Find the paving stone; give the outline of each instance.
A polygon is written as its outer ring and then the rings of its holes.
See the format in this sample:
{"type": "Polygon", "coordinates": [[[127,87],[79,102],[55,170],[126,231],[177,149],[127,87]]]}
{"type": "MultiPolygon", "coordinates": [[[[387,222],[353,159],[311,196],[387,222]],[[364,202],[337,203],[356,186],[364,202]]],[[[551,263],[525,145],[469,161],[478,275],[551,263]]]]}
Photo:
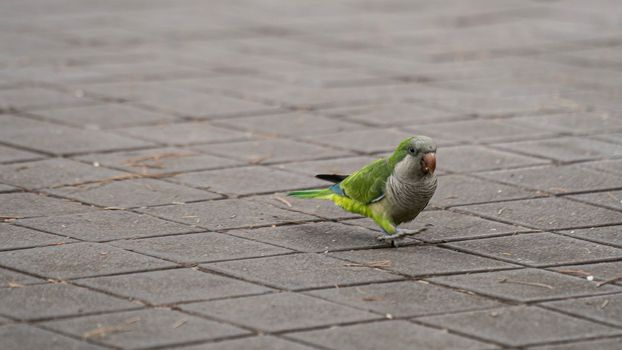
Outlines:
{"type": "Polygon", "coordinates": [[[322,113],[341,117],[345,119],[375,126],[421,125],[422,124],[449,121],[466,118],[465,116],[458,113],[436,109],[416,104],[406,103],[383,103],[363,106],[330,108],[322,111],[322,113]]]}
{"type": "Polygon", "coordinates": [[[606,112],[595,112],[591,113],[554,114],[550,115],[515,118],[511,119],[512,123],[539,129],[543,128],[549,130],[576,133],[582,133],[598,131],[609,131],[618,129],[622,129],[622,119],[612,116],[606,112]]]}
{"type": "MultiPolygon", "coordinates": [[[[147,215],[143,215],[125,211],[99,210],[85,213],[19,220],[19,224],[25,226],[61,235],[89,241],[107,241],[119,239],[169,235],[199,231],[198,229],[172,222],[163,220],[147,215]]],[[[57,239],[53,242],[64,241],[61,237],[53,236],[46,239],[57,239]]]]}
{"type": "Polygon", "coordinates": [[[157,259],[122,250],[105,244],[83,243],[77,243],[59,246],[35,248],[24,250],[9,251],[0,253],[0,264],[12,268],[55,279],[65,279],[148,270],[173,266],[173,264],[157,259]]]}
{"type": "Polygon", "coordinates": [[[216,232],[199,233],[133,240],[116,241],[111,244],[125,249],[182,263],[197,263],[267,256],[292,252],[290,250],[269,245],[254,241],[216,232]]]}
{"type": "Polygon", "coordinates": [[[294,338],[332,349],[362,349],[379,349],[388,346],[395,348],[418,348],[434,350],[455,348],[466,349],[495,349],[495,346],[466,338],[458,335],[450,334],[445,331],[431,328],[399,320],[346,326],[296,333],[289,335],[294,338]]]}
{"type": "Polygon", "coordinates": [[[622,175],[622,160],[604,160],[606,161],[601,161],[584,163],[583,166],[592,169],[598,169],[622,175]]]}
{"type": "Polygon", "coordinates": [[[134,349],[158,346],[170,347],[176,344],[180,344],[249,334],[248,332],[233,326],[165,309],[143,310],[84,317],[42,323],[45,327],[78,337],[84,337],[99,331],[104,327],[120,327],[125,331],[117,332],[109,332],[102,336],[93,335],[87,338],[96,343],[127,349],[134,349]]]}
{"type": "Polygon", "coordinates": [[[620,223],[622,219],[618,212],[560,198],[552,198],[548,197],[515,201],[483,204],[461,207],[460,209],[495,220],[510,222],[527,227],[548,230],[557,230],[620,223]]]}
{"type": "Polygon", "coordinates": [[[361,264],[369,264],[374,262],[388,260],[390,265],[387,269],[396,272],[413,276],[424,276],[436,274],[460,273],[469,272],[493,270],[514,267],[514,265],[490,259],[432,246],[405,246],[407,247],[380,249],[382,250],[365,250],[330,253],[334,256],[361,264]]]}
{"type": "Polygon", "coordinates": [[[608,134],[597,135],[593,138],[597,139],[610,142],[619,144],[622,143],[622,133],[606,133],[608,134]]]}
{"type": "Polygon", "coordinates": [[[22,320],[31,320],[92,313],[98,312],[138,308],[140,305],[83,288],[65,284],[49,284],[33,285],[17,288],[1,288],[0,292],[3,302],[0,306],[0,313],[4,315],[22,320]]]}
{"type": "Polygon", "coordinates": [[[622,226],[609,226],[605,227],[596,227],[585,229],[570,230],[566,231],[561,231],[563,234],[579,238],[583,238],[585,239],[603,243],[617,245],[622,247],[622,226]]]}
{"type": "Polygon", "coordinates": [[[56,158],[32,162],[20,163],[0,166],[0,181],[20,187],[24,188],[33,189],[47,187],[53,187],[95,181],[115,176],[123,175],[124,173],[114,170],[104,168],[100,168],[67,159],[56,158]]]}
{"type": "Polygon", "coordinates": [[[586,160],[592,160],[611,157],[617,157],[622,156],[622,146],[590,139],[583,137],[559,137],[561,138],[548,139],[536,141],[531,141],[497,144],[498,147],[514,151],[518,153],[548,158],[560,162],[566,162],[586,160]]]}
{"type": "MultiPolygon", "coordinates": [[[[348,67],[314,67],[298,63],[297,64],[289,63],[287,66],[283,65],[281,69],[275,67],[269,67],[270,78],[274,77],[274,80],[282,81],[288,83],[310,87],[340,88],[345,87],[353,81],[361,81],[364,85],[365,82],[390,83],[394,83],[391,79],[378,72],[360,68],[348,67]]],[[[280,47],[297,45],[304,44],[300,43],[289,43],[280,47]]],[[[273,37],[267,40],[275,41],[279,40],[283,41],[283,39],[273,37]]]]}
{"type": "Polygon", "coordinates": [[[345,249],[367,248],[384,245],[374,238],[380,234],[361,227],[352,226],[331,222],[320,222],[300,225],[291,225],[275,227],[267,227],[258,229],[229,231],[230,234],[276,245],[299,251],[308,252],[321,252],[345,249]]]}
{"type": "Polygon", "coordinates": [[[74,126],[97,130],[99,129],[117,128],[145,124],[150,124],[167,121],[175,120],[176,118],[170,114],[160,113],[138,108],[127,104],[101,104],[97,105],[67,108],[41,110],[34,112],[37,115],[49,120],[74,126]]]}
{"type": "Polygon", "coordinates": [[[323,89],[321,88],[304,88],[297,86],[293,88],[288,86],[282,87],[280,91],[261,91],[258,95],[265,98],[282,102],[288,106],[296,108],[322,108],[345,105],[367,104],[395,100],[405,100],[414,98],[425,99],[432,96],[436,97],[440,95],[447,96],[462,95],[463,93],[456,90],[450,91],[414,82],[412,83],[401,83],[374,85],[346,86],[342,88],[323,89]]]}
{"type": "Polygon", "coordinates": [[[146,301],[152,304],[166,304],[222,298],[230,298],[254,294],[264,293],[270,291],[268,288],[214,274],[197,271],[193,269],[173,269],[168,270],[136,273],[114,276],[90,278],[77,281],[78,284],[112,293],[146,301]]]}
{"type": "Polygon", "coordinates": [[[469,312],[447,315],[425,317],[418,319],[424,323],[443,327],[448,329],[513,346],[533,345],[547,342],[576,339],[614,334],[619,332],[610,327],[532,306],[515,306],[490,310],[469,312]],[[565,327],[556,327],[562,323],[565,327]]]}
{"type": "Polygon", "coordinates": [[[39,195],[31,193],[6,193],[0,195],[0,217],[7,218],[16,218],[57,215],[90,211],[90,207],[86,206],[67,200],[53,198],[43,195],[39,195]]]}
{"type": "MultiPolygon", "coordinates": [[[[166,80],[166,85],[158,81],[146,81],[143,79],[131,79],[127,81],[120,80],[116,82],[107,82],[88,84],[83,84],[84,93],[88,96],[102,97],[107,99],[129,101],[155,100],[161,98],[168,94],[178,98],[183,96],[187,92],[176,88],[170,88],[171,85],[175,86],[180,83],[177,79],[171,80],[166,80]]],[[[117,71],[120,67],[126,74],[128,65],[115,65],[112,69],[117,71]]],[[[112,67],[109,66],[104,69],[108,70],[112,67]]]]}
{"type": "Polygon", "coordinates": [[[357,156],[358,157],[353,157],[325,160],[320,160],[288,163],[275,165],[274,167],[308,175],[325,174],[343,174],[348,175],[377,159],[377,157],[357,156]]]}
{"type": "MultiPolygon", "coordinates": [[[[283,192],[279,192],[272,195],[265,195],[253,196],[250,200],[269,204],[283,209],[306,213],[312,215],[332,219],[357,218],[361,216],[360,215],[348,212],[337,206],[332,201],[315,199],[316,200],[303,199],[287,196],[287,194],[283,192]]],[[[331,185],[328,182],[326,184],[331,185]]]]}
{"type": "MultiPolygon", "coordinates": [[[[148,38],[149,34],[138,33],[121,27],[116,27],[112,28],[89,28],[81,32],[76,32],[75,30],[63,31],[63,35],[66,39],[65,40],[73,45],[86,46],[91,45],[95,43],[99,45],[109,45],[138,44],[148,38]]],[[[115,71],[113,70],[111,74],[115,71]]]]}
{"type": "Polygon", "coordinates": [[[548,345],[529,348],[531,350],[576,350],[591,349],[610,350],[614,350],[619,349],[622,345],[622,340],[621,336],[616,338],[604,339],[599,340],[576,342],[557,345],[548,345]]]}
{"type": "Polygon", "coordinates": [[[464,175],[446,175],[438,177],[438,182],[437,189],[430,202],[430,205],[444,207],[477,203],[533,197],[538,194],[517,187],[501,184],[464,175]]]}
{"type": "Polygon", "coordinates": [[[0,144],[0,163],[5,163],[17,161],[23,161],[34,160],[39,159],[44,157],[36,153],[31,152],[24,150],[6,146],[0,144]]]}
{"type": "Polygon", "coordinates": [[[486,120],[479,120],[459,121],[426,125],[420,127],[420,132],[424,134],[436,134],[447,135],[452,138],[472,142],[504,142],[538,137],[551,136],[554,132],[533,128],[523,127],[507,121],[507,119],[488,119],[486,120]]]}
{"type": "MultiPolygon", "coordinates": [[[[615,47],[607,47],[603,48],[596,48],[584,50],[578,50],[577,52],[567,53],[563,55],[567,61],[583,66],[596,67],[615,67],[619,66],[619,61],[614,59],[620,55],[620,54],[615,47]]],[[[563,56],[558,54],[557,56],[563,56]]]]}
{"type": "Polygon", "coordinates": [[[184,145],[202,143],[227,142],[245,140],[251,138],[251,134],[232,130],[215,126],[208,122],[202,122],[192,121],[194,122],[177,123],[138,127],[126,128],[118,131],[119,133],[155,142],[166,145],[184,145]]]}
{"type": "MultiPolygon", "coordinates": [[[[136,298],[152,305],[137,316],[104,312],[95,317],[65,319],[62,330],[38,323],[29,331],[6,335],[20,348],[43,348],[60,338],[58,348],[86,348],[100,344],[105,348],[315,348],[530,349],[547,345],[556,348],[621,348],[611,340],[622,335],[617,304],[612,301],[602,309],[556,311],[542,304],[503,316],[498,305],[559,301],[568,306],[622,288],[622,280],[613,280],[591,292],[594,285],[620,276],[622,243],[616,225],[622,227],[622,184],[622,119],[620,47],[613,37],[620,32],[617,1],[594,4],[571,0],[528,6],[518,1],[502,3],[494,0],[450,1],[436,7],[434,3],[399,1],[355,7],[351,1],[299,4],[281,0],[242,6],[226,3],[215,6],[198,2],[102,3],[95,6],[77,3],[14,2],[0,5],[0,107],[0,220],[12,226],[0,226],[0,291],[17,291],[44,284],[48,277],[70,276],[72,284],[89,283],[87,291],[129,303],[136,298]],[[429,228],[395,250],[374,240],[380,229],[370,220],[342,210],[330,202],[285,197],[288,190],[330,185],[312,178],[317,173],[347,174],[392,151],[401,139],[422,133],[437,141],[439,187],[431,205],[404,228],[429,228]],[[218,310],[244,321],[230,333],[213,328],[229,323],[216,315],[160,309],[161,305],[211,304],[207,301],[223,303],[218,310]],[[119,174],[117,170],[150,176],[56,190],[49,198],[25,191],[48,192],[48,186],[65,185],[74,179],[98,180],[119,174]],[[265,286],[301,290],[279,310],[262,301],[275,291],[265,286]],[[242,323],[271,324],[280,321],[277,333],[266,336],[243,330],[242,323]],[[496,282],[495,277],[507,275],[556,288],[496,282]],[[194,270],[155,257],[194,262],[210,261],[194,270]],[[423,278],[457,281],[456,288],[412,280],[423,278]],[[432,316],[446,321],[429,328],[419,320],[432,316]],[[33,164],[44,164],[17,174],[7,170],[33,164]],[[509,263],[530,260],[540,271],[509,263]],[[108,334],[84,338],[84,333],[99,328],[108,334]],[[132,211],[103,211],[97,207],[131,207],[132,211]],[[451,246],[473,244],[476,254],[451,246]],[[355,261],[317,254],[327,250],[355,261]],[[463,284],[490,296],[460,290],[463,284]],[[156,256],[119,249],[115,243],[156,256]],[[179,185],[176,172],[193,184],[179,185]],[[260,257],[264,248],[279,255],[260,257]],[[469,319],[457,327],[452,317],[469,319]],[[63,201],[70,196],[88,205],[63,201]],[[316,313],[316,304],[332,306],[316,313]],[[399,321],[387,320],[386,312],[398,317],[399,321]],[[619,326],[594,320],[599,316],[619,326]],[[499,304],[498,297],[514,300],[499,304]]],[[[37,317],[47,311],[24,298],[23,304],[37,317]]],[[[22,323],[0,316],[0,324],[22,323]]]]}
{"type": "Polygon", "coordinates": [[[0,109],[13,109],[26,110],[44,107],[88,104],[89,100],[53,90],[41,88],[33,87],[32,88],[12,89],[4,89],[0,90],[0,109]]]}
{"type": "Polygon", "coordinates": [[[487,148],[483,146],[473,145],[461,145],[459,146],[442,148],[437,154],[439,161],[439,168],[455,172],[479,172],[484,171],[543,164],[547,164],[548,161],[540,159],[487,148]]]}
{"type": "Polygon", "coordinates": [[[263,331],[271,332],[298,329],[374,319],[380,317],[374,314],[303,295],[290,293],[274,293],[272,294],[197,303],[183,305],[182,309],[217,318],[263,331]]]}
{"type": "Polygon", "coordinates": [[[550,268],[561,273],[587,278],[589,276],[593,276],[595,280],[602,282],[612,280],[611,283],[622,284],[620,280],[612,281],[620,276],[620,272],[622,268],[622,261],[616,261],[612,262],[606,262],[589,264],[573,265],[567,265],[550,268]]]}
{"type": "Polygon", "coordinates": [[[131,172],[146,173],[150,174],[173,173],[220,168],[241,164],[243,162],[226,158],[203,154],[189,149],[181,148],[168,147],[154,149],[87,155],[77,158],[81,160],[131,172]]]}
{"type": "Polygon", "coordinates": [[[222,49],[217,52],[211,52],[211,58],[206,64],[216,66],[218,70],[225,70],[229,73],[234,72],[239,74],[230,74],[215,76],[210,79],[192,80],[184,81],[182,88],[186,89],[202,91],[214,91],[220,93],[229,94],[236,93],[241,96],[249,96],[249,92],[281,88],[284,84],[267,78],[264,74],[247,74],[250,73],[266,73],[263,69],[254,65],[262,66],[267,65],[272,68],[278,66],[281,70],[286,65],[294,65],[301,69],[309,66],[289,61],[285,61],[281,59],[274,59],[267,57],[259,57],[256,55],[249,55],[243,58],[237,53],[224,55],[222,49]],[[239,59],[235,64],[231,64],[231,58],[238,57],[239,59]],[[248,68],[249,63],[252,67],[248,68]]]}
{"type": "Polygon", "coordinates": [[[61,237],[54,235],[29,229],[23,227],[0,223],[0,250],[8,250],[32,247],[50,245],[57,245],[72,242],[74,242],[73,238],[61,237]]]}
{"type": "Polygon", "coordinates": [[[389,152],[393,151],[402,140],[414,136],[411,133],[393,129],[368,129],[352,131],[347,129],[341,132],[336,132],[318,135],[304,137],[305,140],[360,153],[368,153],[389,152]]]}
{"type": "Polygon", "coordinates": [[[594,171],[573,165],[568,166],[564,166],[542,167],[499,171],[483,173],[481,176],[497,181],[533,189],[556,193],[569,193],[587,191],[593,191],[619,187],[621,185],[619,176],[598,171],[594,171]]]}
{"type": "Polygon", "coordinates": [[[522,264],[530,266],[537,266],[586,262],[622,257],[622,249],[548,233],[534,233],[509,236],[448,243],[453,247],[522,264]]]}
{"type": "Polygon", "coordinates": [[[256,133],[268,135],[289,135],[296,131],[304,131],[300,136],[309,135],[319,135],[342,131],[361,129],[364,127],[360,125],[322,116],[299,112],[297,113],[291,113],[248,117],[223,120],[219,120],[218,124],[234,127],[256,133]]]}
{"type": "Polygon", "coordinates": [[[19,189],[17,188],[9,185],[1,184],[0,185],[0,193],[7,192],[17,191],[19,189]]]}
{"type": "MultiPolygon", "coordinates": [[[[171,63],[159,62],[161,61],[147,62],[139,61],[135,62],[103,63],[92,66],[92,70],[105,73],[108,80],[127,80],[131,82],[141,82],[139,81],[151,82],[150,79],[159,78],[179,77],[180,80],[190,76],[200,76],[203,72],[199,69],[184,66],[171,63]]],[[[112,45],[116,44],[116,40],[123,41],[129,41],[129,44],[135,44],[139,41],[144,41],[148,40],[148,36],[119,28],[118,32],[104,26],[99,28],[91,28],[83,33],[71,33],[71,40],[79,42],[83,40],[87,42],[95,40],[99,42],[105,41],[107,44],[109,39],[114,36],[112,45]],[[140,38],[133,38],[131,39],[127,36],[140,36],[140,38]]],[[[158,86],[168,86],[168,84],[157,84],[151,83],[158,86]]],[[[123,26],[128,24],[124,21],[123,26]]]]}
{"type": "Polygon", "coordinates": [[[32,284],[40,283],[44,282],[43,280],[24,274],[5,269],[0,268],[0,288],[14,288],[25,285],[32,284]]]}
{"type": "Polygon", "coordinates": [[[212,201],[142,209],[143,212],[167,219],[213,230],[247,227],[254,227],[312,220],[316,218],[305,214],[288,211],[253,201],[238,199],[224,200],[212,201]]]}
{"type": "MultiPolygon", "coordinates": [[[[414,229],[425,227],[426,231],[416,235],[416,239],[428,242],[443,242],[457,240],[461,240],[468,238],[488,237],[526,231],[530,230],[517,226],[513,226],[484,219],[475,216],[458,213],[446,210],[424,210],[414,221],[400,225],[401,228],[414,229]]],[[[380,230],[376,223],[372,220],[367,218],[351,220],[344,221],[346,223],[369,228],[376,231],[380,230]]]]}
{"type": "Polygon", "coordinates": [[[35,129],[48,128],[56,125],[49,123],[37,120],[20,115],[10,114],[0,114],[0,120],[4,126],[0,131],[0,137],[4,138],[8,138],[12,135],[17,131],[23,129],[35,129]]]}
{"type": "Polygon", "coordinates": [[[47,190],[46,191],[53,194],[91,204],[105,207],[124,208],[140,207],[202,200],[206,200],[220,198],[221,195],[168,182],[155,179],[144,178],[140,179],[94,183],[89,185],[79,186],[70,186],[47,190]]]}
{"type": "Polygon", "coordinates": [[[323,255],[308,253],[232,261],[220,262],[202,265],[203,267],[247,280],[254,281],[284,289],[291,290],[340,286],[357,283],[377,282],[402,279],[402,277],[379,270],[363,266],[349,266],[349,263],[323,255]]]}
{"type": "Polygon", "coordinates": [[[615,292],[618,288],[610,286],[597,287],[595,283],[579,278],[567,276],[552,272],[534,269],[520,269],[522,270],[501,271],[486,273],[436,277],[429,280],[431,281],[456,288],[470,290],[483,295],[488,295],[500,299],[523,302],[531,302],[552,299],[601,294],[615,292]]]}
{"type": "Polygon", "coordinates": [[[37,349],[62,350],[72,349],[73,350],[89,350],[106,349],[102,347],[84,342],[62,335],[25,324],[15,324],[13,325],[5,325],[0,328],[0,347],[5,350],[37,349]]]}
{"type": "Polygon", "coordinates": [[[384,314],[389,314],[395,317],[410,317],[434,314],[449,313],[500,306],[499,302],[471,294],[461,292],[430,284],[425,281],[402,281],[398,282],[382,283],[351,287],[326,289],[309,292],[310,294],[339,303],[384,314]]]}
{"type": "Polygon", "coordinates": [[[595,320],[618,326],[622,326],[622,294],[612,294],[614,295],[595,296],[591,297],[551,302],[543,303],[544,306],[563,311],[574,315],[586,317],[595,320]]]}
{"type": "MultiPolygon", "coordinates": [[[[33,64],[17,69],[12,69],[9,74],[13,78],[23,80],[35,80],[38,82],[44,82],[54,84],[76,82],[87,80],[102,79],[102,74],[83,68],[75,66],[64,66],[61,64],[54,67],[33,65],[33,64]]],[[[83,100],[84,104],[88,101],[81,97],[82,93],[78,90],[74,90],[74,96],[83,100]]],[[[50,108],[51,105],[41,105],[34,108],[38,110],[50,108]]],[[[18,86],[21,84],[16,82],[13,86],[18,86]]],[[[72,101],[69,105],[75,105],[72,101]]],[[[55,103],[51,108],[55,107],[55,103]]],[[[59,105],[64,107],[64,104],[59,105]]],[[[73,53],[76,54],[75,50],[73,53]]],[[[42,62],[37,63],[41,64],[42,62]]]]}
{"type": "Polygon", "coordinates": [[[152,107],[178,114],[186,117],[201,118],[210,118],[227,116],[272,113],[278,111],[276,107],[254,101],[213,94],[206,94],[189,91],[185,91],[181,94],[177,94],[168,88],[165,92],[156,97],[152,96],[146,98],[140,99],[140,103],[152,107]]]}
{"type": "Polygon", "coordinates": [[[349,152],[332,149],[326,147],[288,140],[280,139],[267,139],[265,140],[239,142],[235,142],[223,144],[216,144],[192,147],[194,149],[232,159],[238,159],[249,164],[255,164],[274,163],[290,161],[299,161],[322,158],[335,157],[342,157],[350,154],[349,152]]]}
{"type": "Polygon", "coordinates": [[[253,337],[233,340],[228,340],[215,343],[208,343],[199,345],[179,348],[182,350],[235,350],[239,349],[252,350],[262,350],[266,349],[277,350],[311,350],[316,348],[314,348],[304,345],[272,336],[265,336],[262,335],[253,337]]]}
{"type": "Polygon", "coordinates": [[[570,198],[606,207],[617,210],[622,210],[622,190],[615,191],[610,191],[594,193],[583,194],[570,196],[570,198]]]}
{"type": "MultiPolygon", "coordinates": [[[[246,97],[267,101],[272,104],[298,109],[307,109],[325,106],[330,106],[336,103],[351,103],[361,101],[367,101],[370,99],[362,96],[364,93],[369,95],[369,91],[358,91],[358,94],[352,92],[351,89],[332,89],[328,90],[317,87],[313,87],[303,86],[299,84],[295,85],[285,84],[277,84],[269,89],[257,90],[252,88],[244,92],[246,97]]],[[[377,96],[374,96],[375,99],[381,99],[377,96]]],[[[241,89],[245,89],[242,85],[241,89]]]]}
{"type": "Polygon", "coordinates": [[[245,167],[240,167],[216,170],[212,170],[188,173],[176,176],[172,180],[180,183],[189,185],[194,187],[207,189],[221,193],[232,195],[240,195],[266,193],[279,191],[318,187],[325,185],[325,182],[314,178],[291,173],[263,166],[249,166],[245,167]]]}
{"type": "Polygon", "coordinates": [[[83,153],[121,150],[144,147],[152,145],[151,143],[133,138],[121,136],[114,133],[95,130],[88,130],[48,123],[38,122],[36,127],[20,129],[11,129],[11,133],[0,133],[0,140],[13,145],[56,155],[73,155],[83,153]]]}

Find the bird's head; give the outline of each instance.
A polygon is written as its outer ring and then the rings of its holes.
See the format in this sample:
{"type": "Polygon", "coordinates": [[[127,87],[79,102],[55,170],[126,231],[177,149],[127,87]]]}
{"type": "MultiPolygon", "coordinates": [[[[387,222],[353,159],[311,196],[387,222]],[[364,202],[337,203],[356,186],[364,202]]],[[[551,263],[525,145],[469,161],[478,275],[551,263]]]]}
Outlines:
{"type": "Polygon", "coordinates": [[[404,140],[400,143],[389,160],[395,166],[395,174],[401,178],[418,179],[427,176],[433,175],[436,167],[436,144],[432,139],[426,136],[415,136],[404,140]]]}

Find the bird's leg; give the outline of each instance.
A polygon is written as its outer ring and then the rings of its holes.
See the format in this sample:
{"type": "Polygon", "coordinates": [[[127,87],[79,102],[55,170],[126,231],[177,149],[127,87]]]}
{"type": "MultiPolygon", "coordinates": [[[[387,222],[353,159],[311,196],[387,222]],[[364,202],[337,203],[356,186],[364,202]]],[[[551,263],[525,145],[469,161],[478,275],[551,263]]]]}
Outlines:
{"type": "Polygon", "coordinates": [[[378,240],[388,242],[394,247],[398,247],[399,243],[407,236],[415,235],[422,232],[428,228],[423,228],[416,230],[410,230],[400,229],[395,226],[391,221],[385,218],[374,218],[375,222],[382,228],[382,235],[377,237],[378,240]]]}
{"type": "Polygon", "coordinates": [[[389,233],[383,227],[383,235],[376,238],[381,241],[390,242],[393,247],[397,247],[400,242],[404,240],[405,237],[409,236],[413,236],[422,233],[427,230],[427,227],[420,228],[415,230],[402,229],[393,227],[393,233],[389,233]]]}
{"type": "Polygon", "coordinates": [[[425,232],[427,229],[427,227],[422,227],[424,228],[414,229],[416,230],[400,229],[398,228],[396,233],[393,235],[391,236],[397,237],[401,237],[412,236],[425,232]]]}

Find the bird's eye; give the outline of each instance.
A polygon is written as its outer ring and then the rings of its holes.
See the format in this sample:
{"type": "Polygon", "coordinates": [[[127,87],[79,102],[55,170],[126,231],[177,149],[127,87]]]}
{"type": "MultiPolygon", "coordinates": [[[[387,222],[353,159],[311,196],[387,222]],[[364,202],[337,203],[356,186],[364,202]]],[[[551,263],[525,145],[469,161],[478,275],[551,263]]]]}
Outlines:
{"type": "Polygon", "coordinates": [[[415,150],[414,147],[410,147],[408,150],[409,153],[414,154],[415,154],[415,150]]]}

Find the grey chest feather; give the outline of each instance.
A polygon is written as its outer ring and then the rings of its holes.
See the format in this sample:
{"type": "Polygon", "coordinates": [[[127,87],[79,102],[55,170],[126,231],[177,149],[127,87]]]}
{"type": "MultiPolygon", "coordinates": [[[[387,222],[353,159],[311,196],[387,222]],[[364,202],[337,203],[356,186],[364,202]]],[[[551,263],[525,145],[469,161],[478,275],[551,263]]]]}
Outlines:
{"type": "Polygon", "coordinates": [[[385,211],[393,220],[397,224],[413,220],[427,205],[434,193],[437,185],[437,180],[435,175],[430,176],[426,176],[416,181],[410,181],[406,182],[398,180],[395,176],[390,176],[386,185],[384,202],[385,211]]]}

